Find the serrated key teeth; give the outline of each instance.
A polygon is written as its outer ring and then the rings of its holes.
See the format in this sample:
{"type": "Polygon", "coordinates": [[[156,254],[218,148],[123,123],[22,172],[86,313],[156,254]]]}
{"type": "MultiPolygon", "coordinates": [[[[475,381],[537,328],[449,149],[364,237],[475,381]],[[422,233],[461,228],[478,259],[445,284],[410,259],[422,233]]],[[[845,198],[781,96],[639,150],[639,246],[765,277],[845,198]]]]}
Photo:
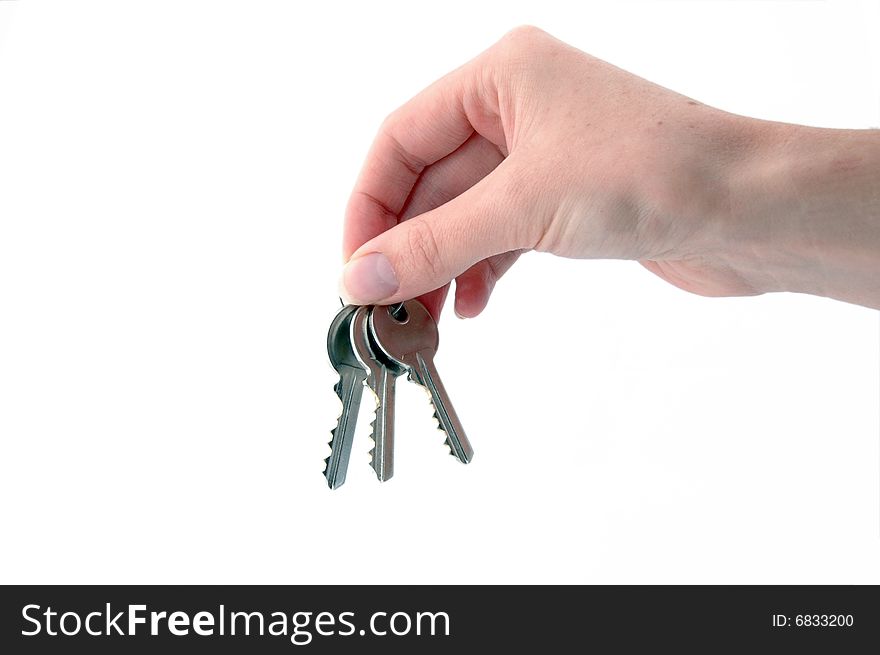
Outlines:
{"type": "Polygon", "coordinates": [[[462,442],[460,450],[456,448],[451,439],[445,444],[449,447],[450,453],[456,460],[464,464],[467,464],[471,462],[474,454],[472,448],[467,444],[462,442]]]}
{"type": "Polygon", "coordinates": [[[447,443],[449,451],[449,455],[453,457],[457,461],[461,462],[463,464],[469,464],[473,457],[473,451],[466,451],[460,454],[457,453],[451,444],[447,443]]]}

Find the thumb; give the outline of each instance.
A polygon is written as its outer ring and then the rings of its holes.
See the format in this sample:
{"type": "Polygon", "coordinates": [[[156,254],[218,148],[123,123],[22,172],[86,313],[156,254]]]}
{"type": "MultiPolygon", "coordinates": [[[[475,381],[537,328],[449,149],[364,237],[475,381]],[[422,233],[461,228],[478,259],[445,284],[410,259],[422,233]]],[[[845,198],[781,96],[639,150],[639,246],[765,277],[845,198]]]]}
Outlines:
{"type": "Polygon", "coordinates": [[[356,251],[344,267],[341,284],[342,299],[351,304],[389,304],[413,298],[443,286],[478,262],[495,255],[513,250],[532,248],[537,241],[538,219],[533,212],[534,198],[518,175],[513,175],[507,159],[481,181],[454,199],[432,210],[405,221],[367,242],[356,251]]]}

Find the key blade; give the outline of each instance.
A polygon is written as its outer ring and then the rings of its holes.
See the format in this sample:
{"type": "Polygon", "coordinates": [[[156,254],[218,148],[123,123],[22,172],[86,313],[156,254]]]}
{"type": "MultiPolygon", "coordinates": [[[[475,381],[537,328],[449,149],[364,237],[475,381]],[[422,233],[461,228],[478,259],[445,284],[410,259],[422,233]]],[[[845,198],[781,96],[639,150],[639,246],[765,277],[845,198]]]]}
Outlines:
{"type": "Polygon", "coordinates": [[[393,476],[393,446],[395,379],[404,370],[391,362],[380,358],[370,333],[369,319],[372,309],[368,307],[360,307],[353,316],[350,331],[351,341],[355,355],[367,372],[366,384],[374,396],[376,403],[374,417],[370,425],[373,447],[370,451],[370,464],[380,482],[386,481],[393,476]]]}
{"type": "Polygon", "coordinates": [[[371,425],[371,436],[374,440],[374,448],[370,451],[371,457],[371,466],[381,482],[387,481],[393,476],[394,420],[394,401],[396,376],[383,366],[374,378],[371,388],[377,400],[375,417],[371,425]]]}
{"type": "Polygon", "coordinates": [[[330,361],[340,378],[333,388],[343,405],[335,428],[331,431],[330,456],[325,459],[324,474],[330,488],[335,489],[344,483],[346,475],[363,387],[363,383],[366,373],[353,352],[350,337],[350,324],[359,307],[350,305],[342,307],[332,321],[327,338],[327,348],[330,361]]]}
{"type": "Polygon", "coordinates": [[[432,356],[416,352],[414,369],[411,379],[428,390],[440,428],[446,435],[446,442],[450,449],[450,453],[457,459],[467,465],[473,458],[474,452],[448,396],[434,364],[432,356]]]}
{"type": "Polygon", "coordinates": [[[329,443],[332,452],[325,460],[324,475],[330,488],[335,489],[341,486],[345,481],[362,394],[365,374],[362,369],[342,365],[339,370],[340,379],[333,388],[342,403],[342,410],[335,427],[331,432],[331,439],[329,443]]]}

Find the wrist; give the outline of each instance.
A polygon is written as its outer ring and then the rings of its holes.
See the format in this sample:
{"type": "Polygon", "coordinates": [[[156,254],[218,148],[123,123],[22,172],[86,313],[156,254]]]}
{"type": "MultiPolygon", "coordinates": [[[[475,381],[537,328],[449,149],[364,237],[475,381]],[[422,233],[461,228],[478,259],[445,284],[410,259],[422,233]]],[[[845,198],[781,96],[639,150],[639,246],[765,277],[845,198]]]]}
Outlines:
{"type": "Polygon", "coordinates": [[[808,293],[876,306],[880,299],[877,279],[880,235],[880,131],[823,129],[733,117],[739,136],[737,142],[748,144],[729,164],[727,189],[728,201],[724,203],[714,250],[720,262],[740,277],[755,292],[788,291],[808,293]]]}

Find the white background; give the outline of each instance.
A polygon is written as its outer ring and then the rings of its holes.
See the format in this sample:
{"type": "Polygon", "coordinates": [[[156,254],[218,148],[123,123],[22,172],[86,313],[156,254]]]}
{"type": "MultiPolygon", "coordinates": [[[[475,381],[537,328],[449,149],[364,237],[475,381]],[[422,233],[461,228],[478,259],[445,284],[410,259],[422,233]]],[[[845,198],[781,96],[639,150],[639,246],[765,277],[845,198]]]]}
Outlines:
{"type": "Polygon", "coordinates": [[[343,208],[354,178],[381,118],[427,84],[481,51],[515,25],[528,22],[613,63],[710,104],[747,115],[833,127],[880,126],[880,12],[876,3],[684,3],[470,2],[433,3],[243,2],[2,2],[0,8],[0,582],[252,583],[435,582],[880,582],[880,476],[877,312],[820,298],[790,295],[743,299],[707,299],[685,294],[628,262],[577,262],[529,254],[503,279],[485,315],[466,322],[444,313],[438,365],[477,453],[467,468],[446,455],[422,390],[399,384],[396,476],[380,486],[367,465],[367,412],[363,413],[346,486],[330,493],[320,473],[338,408],[325,349],[326,329],[336,310],[343,208]]]}

